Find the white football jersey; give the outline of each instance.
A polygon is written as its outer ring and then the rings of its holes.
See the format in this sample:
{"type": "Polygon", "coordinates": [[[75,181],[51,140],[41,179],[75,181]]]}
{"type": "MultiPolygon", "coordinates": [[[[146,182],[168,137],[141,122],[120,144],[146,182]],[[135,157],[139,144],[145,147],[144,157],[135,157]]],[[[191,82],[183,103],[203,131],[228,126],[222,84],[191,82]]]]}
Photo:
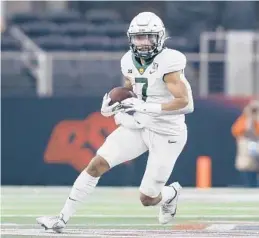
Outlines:
{"type": "MultiPolygon", "coordinates": [[[[192,92],[190,86],[184,75],[184,69],[186,65],[186,58],[184,54],[176,50],[165,48],[159,54],[155,56],[151,62],[144,66],[139,63],[131,52],[130,50],[121,58],[121,69],[124,76],[128,78],[133,86],[133,91],[139,98],[151,103],[169,103],[174,97],[168,89],[163,79],[164,75],[171,72],[182,71],[181,79],[182,79],[187,87],[188,91],[192,92]]],[[[134,115],[137,121],[142,122],[149,129],[160,133],[174,135],[179,135],[181,131],[186,129],[185,118],[185,114],[177,115],[173,115],[173,112],[164,112],[159,116],[152,114],[135,113],[134,115]]]]}

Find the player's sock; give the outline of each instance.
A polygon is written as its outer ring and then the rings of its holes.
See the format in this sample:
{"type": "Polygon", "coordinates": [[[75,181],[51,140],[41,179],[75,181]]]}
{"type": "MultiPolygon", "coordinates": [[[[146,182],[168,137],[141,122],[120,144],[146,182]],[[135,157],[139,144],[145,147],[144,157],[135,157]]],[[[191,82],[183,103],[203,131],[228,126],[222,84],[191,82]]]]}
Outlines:
{"type": "Polygon", "coordinates": [[[99,178],[100,177],[93,177],[90,175],[84,170],[78,177],[75,181],[69,196],[67,199],[65,204],[60,214],[63,220],[64,220],[66,224],[67,222],[71,216],[75,214],[77,208],[81,203],[85,201],[88,196],[92,193],[98,182],[99,178]]]}
{"type": "Polygon", "coordinates": [[[156,205],[160,205],[164,203],[168,200],[174,197],[176,192],[174,189],[174,188],[168,186],[164,186],[161,193],[162,196],[162,200],[156,205]]]}

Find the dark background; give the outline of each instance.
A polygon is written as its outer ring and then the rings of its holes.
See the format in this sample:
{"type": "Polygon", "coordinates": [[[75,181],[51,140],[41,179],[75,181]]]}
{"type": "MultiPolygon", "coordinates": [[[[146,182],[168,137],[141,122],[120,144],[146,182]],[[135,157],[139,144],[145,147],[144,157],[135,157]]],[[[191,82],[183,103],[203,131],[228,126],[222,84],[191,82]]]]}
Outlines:
{"type": "MultiPolygon", "coordinates": [[[[101,98],[54,98],[46,99],[24,98],[2,98],[2,184],[9,185],[71,185],[76,178],[79,172],[74,169],[71,165],[61,164],[48,164],[44,162],[44,153],[52,131],[56,124],[64,120],[82,120],[90,114],[99,110],[101,98]]],[[[177,179],[185,186],[195,186],[196,166],[196,160],[199,155],[209,155],[212,159],[213,170],[212,181],[213,186],[229,186],[241,184],[238,172],[234,169],[235,149],[235,141],[230,132],[231,125],[240,113],[239,109],[232,107],[227,107],[213,100],[197,99],[195,102],[196,108],[194,113],[187,116],[187,121],[189,133],[188,143],[178,160],[171,178],[177,179]]],[[[137,186],[139,185],[145,169],[145,161],[148,156],[144,155],[133,162],[121,165],[115,168],[104,176],[101,180],[100,185],[125,186],[137,186]]]]}

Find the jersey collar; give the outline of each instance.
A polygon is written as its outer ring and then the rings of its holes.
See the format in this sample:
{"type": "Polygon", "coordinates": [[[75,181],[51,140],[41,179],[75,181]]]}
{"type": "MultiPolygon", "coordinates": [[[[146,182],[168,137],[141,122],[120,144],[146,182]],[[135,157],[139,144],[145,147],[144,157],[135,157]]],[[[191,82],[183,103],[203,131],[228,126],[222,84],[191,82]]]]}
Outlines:
{"type": "Polygon", "coordinates": [[[132,53],[132,57],[133,63],[136,68],[141,75],[144,74],[144,73],[147,68],[153,61],[155,57],[155,56],[150,59],[144,62],[146,63],[143,66],[140,62],[140,59],[135,57],[132,53]]]}

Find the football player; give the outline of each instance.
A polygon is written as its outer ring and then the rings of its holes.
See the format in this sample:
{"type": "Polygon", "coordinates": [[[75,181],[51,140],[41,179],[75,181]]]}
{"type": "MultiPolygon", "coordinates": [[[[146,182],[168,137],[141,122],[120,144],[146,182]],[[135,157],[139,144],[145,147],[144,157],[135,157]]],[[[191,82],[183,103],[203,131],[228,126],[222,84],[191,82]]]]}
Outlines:
{"type": "Polygon", "coordinates": [[[170,176],[176,161],[185,146],[187,139],[187,127],[185,123],[185,114],[190,113],[194,110],[191,88],[183,73],[186,66],[186,56],[180,52],[165,47],[166,34],[164,24],[158,16],[150,12],[142,12],[135,17],[130,24],[127,34],[129,40],[130,50],[121,58],[121,71],[125,78],[125,85],[133,90],[138,97],[124,100],[118,108],[117,104],[109,105],[110,99],[108,94],[104,95],[101,112],[106,117],[114,115],[116,123],[120,126],[108,136],[105,142],[99,149],[96,155],[78,177],[74,184],[63,208],[58,216],[36,218],[37,222],[47,229],[51,229],[57,232],[61,232],[80,204],[84,202],[94,190],[100,177],[106,172],[117,165],[136,158],[145,152],[149,151],[146,169],[139,189],[141,203],[145,206],[160,206],[159,223],[165,224],[172,220],[176,213],[178,196],[181,188],[179,183],[175,182],[168,186],[165,185],[170,176]]]}

